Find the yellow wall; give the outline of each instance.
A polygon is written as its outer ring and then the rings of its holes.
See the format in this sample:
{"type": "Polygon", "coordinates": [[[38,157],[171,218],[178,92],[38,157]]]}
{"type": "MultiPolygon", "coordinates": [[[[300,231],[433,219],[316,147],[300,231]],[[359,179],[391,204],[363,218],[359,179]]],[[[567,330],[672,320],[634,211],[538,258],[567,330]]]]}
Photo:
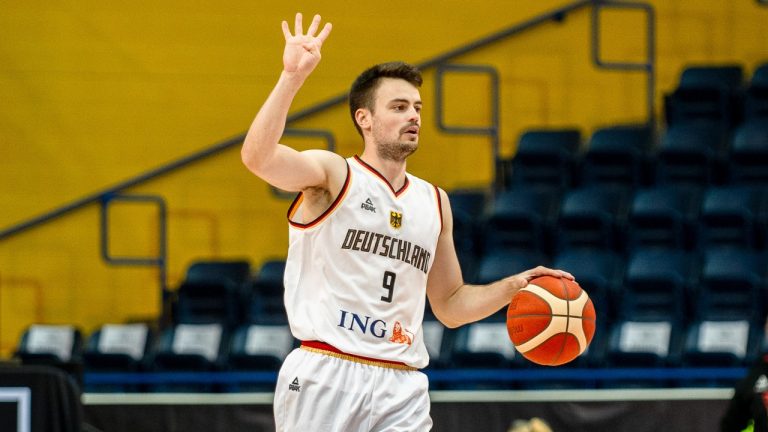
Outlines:
{"type": "MultiPolygon", "coordinates": [[[[295,111],[344,92],[358,72],[376,62],[400,59],[416,63],[569,2],[548,0],[522,2],[509,0],[418,2],[400,0],[350,3],[341,1],[255,2],[249,1],[169,2],[3,2],[0,7],[0,230],[243,132],[273,85],[281,68],[282,38],[279,20],[292,18],[295,9],[310,14],[318,11],[335,26],[323,50],[323,61],[294,104],[295,111]]],[[[0,241],[0,356],[10,353],[24,327],[33,322],[75,323],[88,333],[100,323],[156,316],[159,312],[157,269],[107,266],[99,256],[99,207],[91,205],[43,226],[0,241]]],[[[595,70],[589,59],[589,11],[584,9],[568,18],[461,58],[458,62],[494,65],[501,74],[502,151],[511,156],[520,131],[533,126],[578,125],[587,136],[596,126],[644,119],[645,77],[641,74],[595,70]]],[[[267,257],[284,255],[286,246],[285,201],[272,198],[266,185],[246,172],[236,148],[127,192],[162,196],[168,204],[169,286],[176,287],[191,260],[201,257],[246,257],[256,266],[267,257]]],[[[739,62],[750,72],[758,62],[768,60],[768,40],[764,33],[768,10],[752,0],[651,1],[656,8],[658,39],[658,97],[673,88],[685,63],[739,62]]],[[[421,150],[411,159],[410,170],[447,189],[486,185],[491,178],[488,138],[441,135],[434,126],[433,71],[427,70],[422,95],[426,106],[421,150]]],[[[117,255],[151,255],[157,253],[156,209],[147,205],[119,202],[112,209],[112,252],[117,255]]],[[[488,120],[487,80],[481,76],[465,77],[448,76],[446,119],[451,123],[483,126],[488,120]]],[[[643,14],[633,11],[603,13],[604,57],[609,60],[642,60],[643,14]]],[[[352,156],[361,146],[343,105],[295,125],[333,129],[341,153],[352,156]]],[[[299,147],[318,145],[318,140],[292,140],[299,147]]]]}

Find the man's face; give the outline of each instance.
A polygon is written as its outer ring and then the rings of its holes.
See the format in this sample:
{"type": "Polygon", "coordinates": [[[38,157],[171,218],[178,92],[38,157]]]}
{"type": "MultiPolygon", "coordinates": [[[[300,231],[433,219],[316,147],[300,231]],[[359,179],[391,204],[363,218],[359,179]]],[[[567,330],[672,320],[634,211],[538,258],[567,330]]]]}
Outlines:
{"type": "Polygon", "coordinates": [[[371,133],[373,142],[380,157],[387,160],[402,161],[417,149],[421,120],[420,116],[422,105],[420,94],[417,88],[405,80],[392,78],[383,78],[376,91],[374,101],[374,109],[371,114],[371,133]]]}

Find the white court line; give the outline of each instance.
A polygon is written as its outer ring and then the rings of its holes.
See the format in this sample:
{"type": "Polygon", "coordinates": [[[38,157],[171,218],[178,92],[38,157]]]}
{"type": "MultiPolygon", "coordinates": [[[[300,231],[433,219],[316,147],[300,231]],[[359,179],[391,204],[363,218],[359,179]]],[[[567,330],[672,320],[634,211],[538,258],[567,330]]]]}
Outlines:
{"type": "Polygon", "coordinates": [[[273,404],[274,393],[223,393],[219,394],[205,393],[85,393],[82,397],[83,403],[87,405],[250,405],[273,404]]]}
{"type": "MultiPolygon", "coordinates": [[[[733,395],[733,389],[721,388],[680,388],[676,389],[610,389],[588,390],[538,390],[504,391],[430,391],[431,402],[528,402],[609,401],[643,401],[666,400],[730,400],[733,395]]],[[[198,393],[87,393],[82,396],[83,403],[87,405],[268,405],[273,403],[274,393],[236,393],[220,394],[198,393]]]]}
{"type": "Polygon", "coordinates": [[[509,391],[436,391],[430,393],[431,402],[549,402],[602,401],[643,401],[666,400],[729,400],[733,395],[733,389],[721,388],[680,388],[676,389],[610,389],[588,390],[531,390],[509,391]]]}

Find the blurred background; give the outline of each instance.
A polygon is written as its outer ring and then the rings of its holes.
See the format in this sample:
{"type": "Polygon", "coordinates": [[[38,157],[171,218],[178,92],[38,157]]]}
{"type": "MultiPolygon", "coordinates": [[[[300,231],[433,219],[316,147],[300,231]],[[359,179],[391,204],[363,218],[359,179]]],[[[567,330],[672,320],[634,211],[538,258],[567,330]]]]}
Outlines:
{"type": "MultiPolygon", "coordinates": [[[[734,65],[742,69],[742,87],[746,87],[757,66],[768,61],[768,6],[757,1],[680,0],[646,2],[652,9],[612,7],[599,10],[595,41],[593,8],[579,7],[548,15],[575,2],[544,0],[533,2],[499,0],[422,2],[400,1],[354,3],[324,0],[310,2],[170,1],[158,2],[1,2],[0,7],[0,248],[0,358],[12,356],[24,331],[33,323],[76,325],[86,336],[106,323],[154,322],[171,313],[173,301],[192,263],[202,260],[238,260],[248,262],[253,276],[266,261],[284,259],[287,246],[286,210],[291,201],[248,172],[240,162],[239,141],[280,74],[283,39],[279,24],[301,10],[307,19],[316,12],[334,25],[320,64],[294,102],[291,112],[300,114],[289,127],[314,131],[311,136],[287,136],[284,141],[301,149],[327,146],[329,133],[338,152],[347,157],[361,152],[362,144],[351,123],[343,96],[358,73],[374,63],[398,60],[424,65],[425,83],[421,91],[425,106],[420,149],[409,161],[408,170],[455,194],[465,190],[481,191],[486,202],[473,219],[485,221],[493,198],[511,186],[515,151],[528,130],[568,128],[579,132],[579,154],[586,154],[590,137],[601,128],[631,124],[650,126],[650,153],[663,141],[668,127],[666,97],[678,88],[683,70],[692,65],[734,65]],[[481,65],[467,73],[438,65],[481,65]],[[457,133],[437,127],[438,118],[446,125],[467,128],[457,133]],[[601,62],[631,66],[596,67],[593,43],[601,62]],[[532,24],[524,32],[513,31],[520,23],[532,24]],[[536,26],[528,20],[545,16],[536,26]]],[[[481,255],[469,257],[466,272],[480,267],[481,255]]],[[[559,249],[539,249],[548,263],[559,249]]]]}

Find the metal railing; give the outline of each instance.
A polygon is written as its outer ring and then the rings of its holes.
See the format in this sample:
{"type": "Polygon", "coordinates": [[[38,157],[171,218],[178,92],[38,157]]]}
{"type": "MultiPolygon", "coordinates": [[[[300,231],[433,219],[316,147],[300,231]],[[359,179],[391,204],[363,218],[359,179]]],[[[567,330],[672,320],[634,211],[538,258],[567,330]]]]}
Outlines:
{"type": "MultiPolygon", "coordinates": [[[[478,66],[464,65],[449,65],[450,62],[462,56],[550,22],[561,22],[571,13],[590,6],[594,8],[592,21],[593,61],[600,67],[623,70],[641,70],[648,73],[648,123],[654,122],[655,50],[655,17],[651,6],[643,3],[633,3],[599,0],[580,0],[556,9],[443,53],[416,65],[423,70],[442,66],[443,70],[455,72],[461,70],[476,72],[478,66]],[[642,64],[624,63],[610,63],[601,61],[599,55],[599,10],[609,7],[642,9],[648,13],[648,61],[642,64]]],[[[245,137],[243,133],[149,171],[66,204],[42,214],[0,230],[0,241],[4,240],[96,202],[103,201],[105,197],[114,196],[125,190],[194,164],[241,144],[245,137]]],[[[288,125],[310,117],[342,103],[346,102],[348,92],[344,92],[300,111],[290,114],[287,119],[288,125]]],[[[478,133],[492,137],[492,144],[497,148],[498,136],[498,117],[494,123],[478,133]],[[491,131],[495,129],[495,137],[491,131]]],[[[288,128],[287,134],[302,130],[288,128]]],[[[452,128],[448,127],[447,132],[451,133],[452,128]]],[[[437,118],[443,118],[441,112],[437,118]]],[[[498,158],[498,152],[493,157],[498,158]]]]}
{"type": "MultiPolygon", "coordinates": [[[[562,22],[570,13],[593,6],[591,24],[592,60],[600,68],[622,70],[643,71],[648,74],[647,86],[648,122],[650,126],[654,124],[655,64],[655,18],[652,7],[646,4],[597,0],[580,0],[530,19],[436,56],[416,65],[422,70],[436,68],[436,120],[438,128],[445,133],[487,136],[491,144],[496,187],[502,187],[504,180],[504,171],[500,153],[499,132],[500,126],[499,103],[499,74],[495,67],[484,65],[453,64],[449,63],[462,56],[548,23],[562,22]],[[647,13],[647,61],[643,63],[614,63],[602,61],[600,54],[599,11],[610,7],[639,9],[647,13]],[[487,75],[491,78],[490,94],[490,121],[488,125],[479,127],[446,124],[444,117],[444,78],[447,73],[478,73],[487,75]]],[[[164,300],[167,294],[167,211],[163,196],[130,195],[124,193],[127,190],[212,157],[241,144],[245,137],[244,133],[222,141],[209,147],[78,199],[42,214],[0,230],[0,242],[9,238],[57,219],[86,206],[96,203],[101,204],[101,255],[106,263],[113,265],[157,266],[159,270],[159,282],[164,300]],[[155,203],[159,209],[158,255],[153,257],[114,257],[109,250],[109,225],[108,208],[111,202],[118,201],[141,201],[155,203]]],[[[287,119],[287,126],[345,102],[348,96],[345,92],[303,110],[290,114],[287,119]]],[[[336,143],[332,133],[325,130],[288,128],[284,131],[286,136],[318,137],[325,140],[329,150],[334,150],[336,143]]],[[[272,192],[279,197],[287,196],[273,187],[272,192]]]]}

